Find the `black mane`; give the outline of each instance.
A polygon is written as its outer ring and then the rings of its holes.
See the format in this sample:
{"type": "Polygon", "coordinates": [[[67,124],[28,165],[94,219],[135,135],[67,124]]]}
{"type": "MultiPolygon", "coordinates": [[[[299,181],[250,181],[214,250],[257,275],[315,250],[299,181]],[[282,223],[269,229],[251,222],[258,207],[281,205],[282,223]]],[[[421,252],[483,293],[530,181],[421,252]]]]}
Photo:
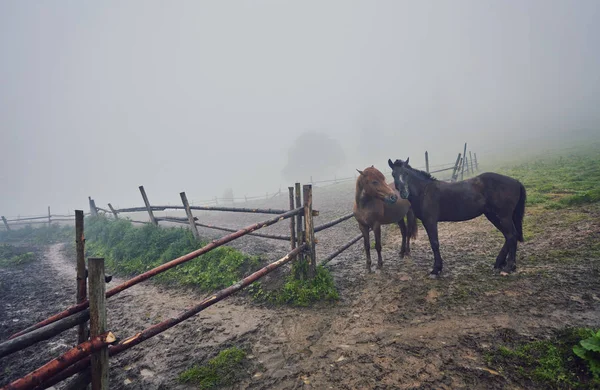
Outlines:
{"type": "Polygon", "coordinates": [[[435,181],[437,181],[438,180],[429,173],[428,172],[416,169],[410,166],[408,163],[398,159],[393,163],[393,165],[400,166],[404,166],[404,167],[409,169],[412,173],[419,175],[423,179],[427,179],[435,181]]]}
{"type": "Polygon", "coordinates": [[[431,180],[436,181],[438,180],[429,173],[425,171],[419,170],[414,168],[409,165],[408,164],[407,168],[414,173],[418,174],[418,175],[422,176],[422,178],[431,180]]]}

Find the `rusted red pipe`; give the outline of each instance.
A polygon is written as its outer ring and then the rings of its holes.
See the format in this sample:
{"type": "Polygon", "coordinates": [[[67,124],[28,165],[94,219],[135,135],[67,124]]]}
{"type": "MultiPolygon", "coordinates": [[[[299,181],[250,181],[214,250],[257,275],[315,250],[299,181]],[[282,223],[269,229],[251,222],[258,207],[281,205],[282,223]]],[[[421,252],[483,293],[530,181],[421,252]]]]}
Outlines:
{"type": "Polygon", "coordinates": [[[1,389],[0,390],[28,390],[40,385],[46,379],[50,378],[63,370],[73,364],[88,356],[92,353],[116,341],[116,337],[110,331],[103,334],[76,346],[57,358],[54,359],[23,377],[12,382],[1,389]]]}
{"type": "MultiPolygon", "coordinates": [[[[164,264],[141,274],[107,291],[106,296],[107,298],[117,294],[122,291],[129,288],[158,274],[186,262],[202,255],[218,247],[238,238],[261,228],[272,225],[282,220],[289,218],[298,214],[303,213],[303,208],[297,208],[262,222],[256,223],[216,240],[201,248],[164,264]]],[[[83,310],[89,306],[89,301],[86,301],[70,307],[65,310],[23,330],[11,336],[9,340],[54,322],[83,310]]]]}
{"type": "MultiPolygon", "coordinates": [[[[113,356],[126,350],[174,326],[227,297],[242,289],[276,269],[294,259],[296,255],[307,248],[305,243],[275,262],[271,263],[229,287],[221,290],[175,317],[166,320],[152,326],[123,341],[116,345],[109,347],[109,356],[113,356]]],[[[43,389],[52,386],[85,369],[89,364],[89,357],[78,362],[74,365],[64,370],[54,377],[43,383],[43,389]]]]}

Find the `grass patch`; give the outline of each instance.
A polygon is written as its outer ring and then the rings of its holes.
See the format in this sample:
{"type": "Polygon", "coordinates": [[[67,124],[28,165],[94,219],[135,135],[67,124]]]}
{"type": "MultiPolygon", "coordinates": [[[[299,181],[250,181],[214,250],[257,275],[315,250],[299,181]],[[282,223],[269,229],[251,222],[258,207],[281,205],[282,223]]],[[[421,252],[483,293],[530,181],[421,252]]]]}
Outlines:
{"type": "Polygon", "coordinates": [[[0,231],[0,242],[17,242],[34,244],[39,245],[56,243],[60,242],[75,241],[75,230],[74,226],[62,226],[58,224],[54,224],[50,226],[32,227],[31,225],[27,225],[21,228],[8,231],[0,231]]]}
{"type": "Polygon", "coordinates": [[[513,348],[505,346],[500,346],[485,356],[488,365],[502,372],[511,374],[525,381],[531,381],[541,386],[559,389],[588,388],[600,386],[600,380],[591,374],[585,361],[580,358],[574,353],[573,348],[579,344],[581,340],[587,339],[594,334],[593,330],[581,328],[569,328],[557,332],[550,340],[536,341],[518,345],[513,348]]]}
{"type": "MultiPolygon", "coordinates": [[[[102,216],[86,218],[86,256],[104,257],[108,268],[113,272],[129,276],[139,274],[202,247],[207,243],[196,240],[187,228],[161,228],[150,224],[139,227],[133,226],[131,222],[123,219],[115,220],[102,216]]],[[[246,275],[260,267],[260,257],[247,255],[230,247],[221,246],[199,257],[158,275],[154,278],[160,282],[194,287],[204,291],[212,291],[230,286],[246,275]]],[[[287,278],[281,289],[266,292],[262,288],[260,282],[253,283],[248,289],[255,300],[281,304],[289,304],[297,306],[307,306],[315,301],[339,299],[331,274],[324,267],[318,267],[316,277],[311,280],[298,280],[293,278],[294,270],[287,278]]]]}
{"type": "MultiPolygon", "coordinates": [[[[152,225],[136,227],[129,221],[121,219],[116,221],[102,216],[88,217],[86,221],[86,248],[87,256],[104,257],[108,268],[113,272],[129,276],[141,273],[202,247],[207,243],[195,239],[190,231],[184,228],[163,228],[152,225]]],[[[248,273],[258,268],[260,264],[258,256],[249,256],[229,247],[221,246],[195,259],[156,276],[156,280],[163,282],[196,287],[205,291],[219,289],[230,286],[248,273]]]]}
{"type": "Polygon", "coordinates": [[[239,348],[232,347],[221,351],[216,357],[211,359],[203,365],[196,365],[180,374],[179,381],[184,383],[188,383],[196,385],[201,389],[212,389],[223,386],[231,385],[237,381],[243,375],[243,364],[246,357],[246,352],[239,348]]]}
{"type": "Polygon", "coordinates": [[[293,275],[288,276],[286,282],[280,289],[265,291],[261,286],[260,282],[253,283],[249,288],[253,296],[257,300],[277,304],[289,304],[293,306],[301,306],[305,307],[315,302],[324,300],[329,301],[334,301],[340,298],[335,285],[333,278],[328,270],[322,266],[318,266],[316,275],[314,279],[306,279],[302,280],[293,278],[293,275]]]}
{"type": "Polygon", "coordinates": [[[596,259],[600,258],[600,242],[592,237],[581,246],[576,248],[552,249],[545,250],[535,254],[530,254],[528,258],[532,263],[567,263],[578,262],[587,259],[596,259]]]}
{"type": "Polygon", "coordinates": [[[520,180],[528,191],[527,206],[539,206],[549,209],[558,209],[600,202],[600,144],[595,143],[589,147],[580,149],[569,153],[548,155],[541,158],[514,166],[501,168],[498,172],[520,180]]]}
{"type": "Polygon", "coordinates": [[[36,255],[32,252],[23,252],[17,248],[11,245],[5,244],[0,244],[0,267],[7,267],[16,266],[28,263],[36,259],[36,255]]]}

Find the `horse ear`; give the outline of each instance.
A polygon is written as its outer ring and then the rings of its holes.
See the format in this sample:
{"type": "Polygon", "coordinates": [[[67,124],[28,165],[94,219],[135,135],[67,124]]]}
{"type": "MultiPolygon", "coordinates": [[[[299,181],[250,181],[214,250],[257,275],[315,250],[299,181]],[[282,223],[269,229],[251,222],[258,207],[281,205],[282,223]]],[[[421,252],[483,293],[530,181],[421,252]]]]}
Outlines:
{"type": "Polygon", "coordinates": [[[388,159],[388,164],[391,169],[394,169],[394,164],[391,159],[388,159]]]}
{"type": "Polygon", "coordinates": [[[372,165],[371,168],[374,168],[374,165],[372,165]]]}
{"type": "Polygon", "coordinates": [[[407,165],[409,162],[409,158],[408,156],[405,162],[407,165]]]}
{"type": "Polygon", "coordinates": [[[363,171],[356,169],[357,171],[360,175],[364,175],[363,171]]]}

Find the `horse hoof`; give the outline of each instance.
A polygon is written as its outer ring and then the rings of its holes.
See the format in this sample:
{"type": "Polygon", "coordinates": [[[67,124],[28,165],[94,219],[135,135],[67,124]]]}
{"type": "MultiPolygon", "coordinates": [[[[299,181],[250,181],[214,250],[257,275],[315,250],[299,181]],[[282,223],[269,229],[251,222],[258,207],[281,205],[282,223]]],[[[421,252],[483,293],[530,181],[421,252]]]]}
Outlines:
{"type": "Polygon", "coordinates": [[[508,273],[504,271],[500,271],[500,275],[503,276],[509,276],[509,273],[508,273]]]}
{"type": "Polygon", "coordinates": [[[406,258],[404,257],[406,256],[405,253],[400,253],[399,258],[400,256],[400,259],[406,258]]]}
{"type": "Polygon", "coordinates": [[[429,276],[430,279],[439,279],[440,277],[440,275],[435,273],[430,273],[429,276]]]}

